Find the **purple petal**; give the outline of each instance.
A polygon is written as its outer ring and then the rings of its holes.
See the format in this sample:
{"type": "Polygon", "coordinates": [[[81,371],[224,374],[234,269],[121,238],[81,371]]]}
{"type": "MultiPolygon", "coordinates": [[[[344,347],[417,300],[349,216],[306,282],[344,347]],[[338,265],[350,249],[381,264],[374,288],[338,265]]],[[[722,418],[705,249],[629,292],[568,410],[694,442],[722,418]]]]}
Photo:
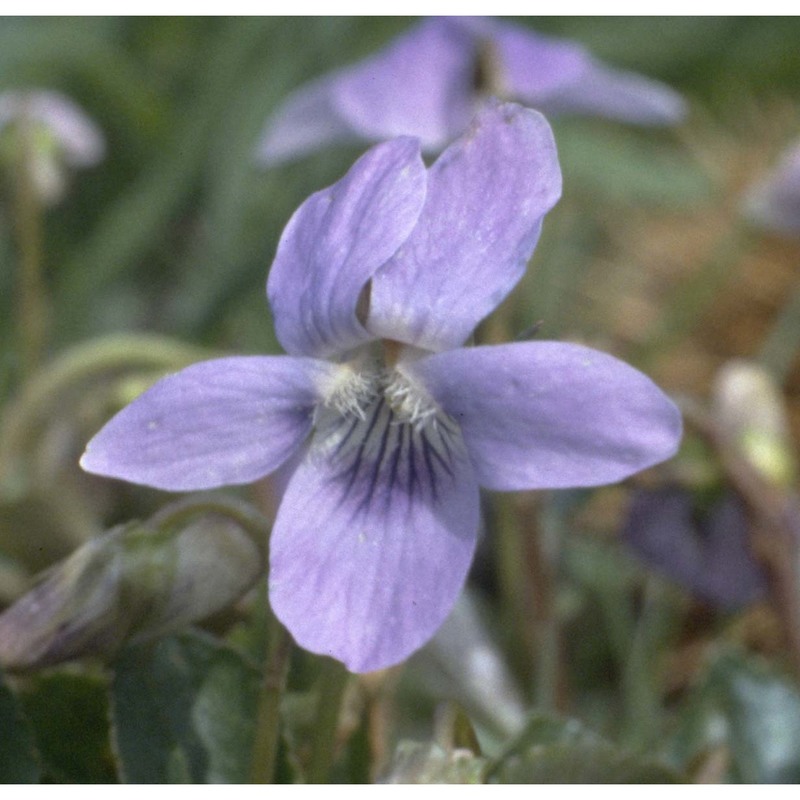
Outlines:
{"type": "Polygon", "coordinates": [[[749,546],[749,528],[743,503],[734,495],[728,494],[715,504],[704,519],[698,523],[695,518],[691,496],[683,489],[667,488],[663,490],[640,492],[634,496],[622,534],[623,541],[648,565],[713,604],[732,609],[743,606],[763,596],[767,587],[767,579],[763,568],[754,558],[749,546]]]}
{"type": "Polygon", "coordinates": [[[80,464],[87,471],[162,489],[177,491],[199,490],[254,481],[273,471],[291,456],[312,429],[312,411],[336,367],[323,362],[279,356],[265,357],[232,357],[198,363],[161,380],[113,417],[90,442],[80,464]]]}
{"type": "Polygon", "coordinates": [[[615,482],[674,455],[681,438],[681,417],[676,407],[648,377],[613,357],[582,346],[552,342],[533,342],[462,349],[426,357],[408,367],[449,415],[459,423],[480,484],[498,490],[592,486],[615,482]]]}
{"type": "Polygon", "coordinates": [[[421,431],[397,422],[383,401],[377,402],[363,420],[340,418],[336,427],[316,433],[309,455],[290,479],[273,530],[270,546],[270,599],[274,611],[303,648],[342,660],[353,672],[373,671],[400,662],[430,639],[449,613],[465,581],[475,547],[478,524],[478,489],[457,431],[430,426],[421,431]]]}
{"type": "Polygon", "coordinates": [[[537,241],[543,216],[560,197],[561,176],[551,129],[542,115],[513,104],[491,104],[478,115],[471,131],[446,150],[429,171],[427,201],[412,234],[389,263],[374,275],[371,287],[371,307],[367,327],[374,334],[436,351],[460,345],[470,334],[478,322],[500,303],[521,277],[537,241]]]}
{"type": "Polygon", "coordinates": [[[745,212],[756,221],[773,230],[787,233],[800,234],[800,144],[797,144],[782,156],[779,164],[766,178],[749,192],[745,202],[745,212]]]}
{"type": "Polygon", "coordinates": [[[307,199],[294,214],[283,232],[269,277],[267,289],[274,316],[277,336],[286,351],[294,355],[326,356],[342,352],[370,338],[355,314],[360,293],[375,271],[392,256],[413,229],[424,203],[426,188],[426,173],[416,140],[404,137],[374,147],[361,157],[339,182],[307,199]]]}
{"type": "Polygon", "coordinates": [[[495,22],[491,26],[491,44],[496,49],[500,72],[500,87],[505,96],[532,105],[548,114],[566,112],[589,113],[641,124],[671,124],[681,121],[686,113],[686,103],[679,94],[664,84],[632,73],[609,68],[593,58],[583,46],[570,40],[542,35],[518,26],[495,22]]]}
{"type": "Polygon", "coordinates": [[[701,563],[701,572],[696,584],[696,591],[701,595],[725,607],[739,607],[754,601],[766,593],[768,584],[765,570],[755,558],[750,546],[749,524],[744,503],[738,496],[731,493],[724,496],[712,509],[704,524],[701,532],[705,537],[704,558],[701,563]]]}
{"type": "Polygon", "coordinates": [[[270,118],[257,149],[257,158],[263,164],[272,166],[330,144],[346,142],[357,138],[350,126],[341,116],[332,104],[332,88],[337,78],[333,75],[313,82],[292,93],[270,118]]]}
{"type": "Polygon", "coordinates": [[[484,35],[489,36],[496,60],[499,74],[496,79],[503,96],[520,100],[538,107],[564,89],[572,87],[585,71],[589,60],[587,52],[580,46],[572,42],[539,34],[527,28],[511,24],[491,21],[484,35]]]}
{"type": "Polygon", "coordinates": [[[334,106],[358,134],[367,139],[378,140],[405,134],[419,137],[425,150],[439,150],[467,126],[472,110],[471,82],[475,47],[472,36],[461,27],[445,19],[432,19],[415,26],[373,57],[337,74],[333,83],[334,106]]]}
{"type": "Polygon", "coordinates": [[[99,127],[69,98],[58,92],[46,90],[33,90],[29,91],[9,91],[0,95],[0,130],[11,122],[25,117],[48,128],[58,143],[68,164],[78,167],[93,166],[102,160],[105,154],[105,139],[99,127]]]}
{"type": "Polygon", "coordinates": [[[680,94],[664,84],[630,72],[608,68],[592,59],[587,62],[586,71],[570,85],[537,106],[547,113],[587,113],[644,125],[666,125],[680,123],[688,113],[687,104],[680,94]]]}

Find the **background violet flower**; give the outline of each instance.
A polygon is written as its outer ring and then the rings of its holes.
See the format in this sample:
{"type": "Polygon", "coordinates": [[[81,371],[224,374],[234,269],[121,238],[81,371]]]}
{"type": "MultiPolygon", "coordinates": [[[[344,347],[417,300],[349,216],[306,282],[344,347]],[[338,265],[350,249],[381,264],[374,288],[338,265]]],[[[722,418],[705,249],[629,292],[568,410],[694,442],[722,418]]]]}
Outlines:
{"type": "Polygon", "coordinates": [[[270,599],[274,610],[302,647],[340,659],[353,671],[370,671],[398,663],[429,640],[453,607],[471,565],[479,526],[479,486],[502,490],[596,485],[616,481],[673,455],[681,435],[681,418],[675,406],[647,377],[611,356],[577,345],[545,341],[463,348],[477,323],[496,308],[520,278],[537,241],[543,217],[560,196],[561,176],[551,129],[541,114],[512,104],[489,103],[466,133],[426,170],[417,139],[401,137],[369,149],[338,183],[311,196],[293,215],[282,236],[266,287],[285,356],[231,357],[196,364],[159,382],[118,414],[92,439],[80,463],[89,471],[179,492],[254,481],[286,464],[293,465],[270,541],[270,599]]]}
{"type": "Polygon", "coordinates": [[[589,113],[641,124],[673,124],[684,118],[687,106],[679,94],[661,83],[627,72],[608,68],[574,42],[538,34],[527,28],[486,18],[447,18],[424,19],[372,57],[323,77],[296,90],[271,117],[259,147],[259,157],[265,165],[277,163],[338,141],[377,141],[401,135],[417,136],[426,151],[438,151],[466,128],[474,112],[489,95],[517,101],[549,113],[589,113]]]}
{"type": "Polygon", "coordinates": [[[99,128],[75,103],[63,94],[50,90],[32,90],[28,91],[10,91],[0,94],[0,132],[9,125],[24,119],[33,125],[40,126],[52,135],[61,154],[68,165],[76,167],[88,167],[99,163],[105,155],[105,140],[99,128]]]}
{"type": "Polygon", "coordinates": [[[763,181],[752,188],[745,199],[745,213],[756,222],[776,231],[800,235],[800,142],[796,144],[784,153],[778,164],[763,181]]]}
{"type": "Polygon", "coordinates": [[[104,158],[106,148],[105,139],[99,127],[71,100],[61,93],[50,90],[14,90],[0,93],[0,161],[10,158],[15,161],[19,156],[18,150],[22,140],[28,149],[28,165],[38,194],[48,205],[57,202],[63,194],[65,187],[65,168],[84,168],[94,166],[104,158]]]}
{"type": "Polygon", "coordinates": [[[749,523],[743,501],[733,493],[727,493],[702,517],[697,518],[690,493],[682,489],[671,487],[657,490],[642,491],[635,495],[622,534],[623,540],[645,563],[707,602],[728,609],[735,609],[746,605],[766,595],[768,585],[765,570],[753,555],[750,545],[749,523]]]}

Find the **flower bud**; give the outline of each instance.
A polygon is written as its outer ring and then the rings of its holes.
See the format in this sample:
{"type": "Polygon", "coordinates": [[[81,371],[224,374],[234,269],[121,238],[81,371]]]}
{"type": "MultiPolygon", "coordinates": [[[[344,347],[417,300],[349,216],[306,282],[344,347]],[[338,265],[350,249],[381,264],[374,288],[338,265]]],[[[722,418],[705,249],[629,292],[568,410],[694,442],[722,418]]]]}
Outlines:
{"type": "Polygon", "coordinates": [[[59,201],[65,189],[67,168],[82,168],[96,165],[105,156],[105,140],[99,128],[77,105],[64,95],[54,91],[30,90],[26,91],[10,91],[0,94],[0,161],[8,161],[11,165],[24,161],[30,179],[41,202],[48,206],[59,201]]]}
{"type": "Polygon", "coordinates": [[[717,374],[713,403],[715,416],[724,435],[739,448],[744,458],[769,482],[786,487],[793,483],[796,473],[796,465],[790,442],[787,419],[780,391],[767,371],[756,364],[742,360],[734,360],[727,363],[717,374]]]}
{"type": "Polygon", "coordinates": [[[262,551],[241,523],[218,513],[204,513],[177,527],[162,512],[149,523],[131,522],[114,528],[80,547],[72,555],[43,574],[36,585],[0,616],[0,667],[11,670],[33,669],[87,656],[110,658],[125,644],[162,636],[225,608],[251,587],[264,570],[262,551]]]}

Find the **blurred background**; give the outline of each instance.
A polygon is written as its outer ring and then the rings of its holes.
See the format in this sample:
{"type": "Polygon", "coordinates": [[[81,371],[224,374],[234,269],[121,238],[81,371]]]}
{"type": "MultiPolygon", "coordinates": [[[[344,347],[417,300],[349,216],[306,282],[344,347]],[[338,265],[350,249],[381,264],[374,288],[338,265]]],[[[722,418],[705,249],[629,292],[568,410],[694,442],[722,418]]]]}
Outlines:
{"type": "MultiPolygon", "coordinates": [[[[486,529],[461,617],[401,673],[365,681],[339,744],[370,752],[366,767],[337,766],[341,779],[391,774],[411,780],[430,765],[429,752],[391,756],[401,738],[427,738],[452,751],[457,723],[437,709],[443,700],[455,700],[481,730],[481,747],[524,730],[560,748],[543,761],[517,764],[516,780],[564,778],[564,753],[595,752],[585,738],[553,721],[572,718],[618,746],[647,751],[684,778],[699,781],[800,781],[800,594],[794,464],[800,433],[800,237],[762,229],[743,213],[746,193],[767,175],[800,131],[800,20],[780,18],[570,18],[517,19],[539,32],[574,38],[607,63],[663,81],[682,93],[691,105],[687,121],[675,128],[641,128],[607,120],[567,117],[552,120],[564,176],[564,197],[548,218],[530,270],[512,296],[479,331],[481,341],[508,341],[539,322],[538,338],[581,341],[615,354],[648,373],[688,408],[686,440],[679,458],[623,485],[595,491],[486,497],[486,529]],[[720,376],[738,358],[756,364],[767,389],[737,395],[720,376]],[[744,509],[710,533],[718,504],[735,494],[744,509]],[[756,455],[729,447],[744,426],[762,435],[756,455]],[[489,654],[481,668],[463,654],[468,643],[489,654]],[[673,551],[691,551],[680,564],[673,551]]],[[[108,144],[101,164],[71,172],[63,199],[42,211],[41,256],[46,322],[41,362],[32,370],[15,343],[19,253],[11,179],[0,198],[0,608],[30,587],[32,576],[112,524],[153,514],[169,496],[81,474],[76,458],[102,422],[163,371],[217,353],[278,353],[264,285],[282,227],[306,195],[339,179],[364,147],[334,147],[272,169],[261,168],[253,155],[266,118],[301,83],[373,52],[412,24],[410,19],[387,18],[5,18],[0,21],[0,89],[54,88],[71,98],[100,126],[108,144]],[[127,340],[119,334],[159,335],[127,340]]],[[[83,756],[63,756],[38,723],[52,779],[84,781],[114,777],[91,755],[104,747],[102,700],[82,686],[97,701],[97,740],[83,756]]],[[[591,780],[642,778],[625,759],[599,757],[591,780]]],[[[27,684],[27,712],[39,720],[48,696],[27,684]]],[[[315,672],[298,654],[297,692],[315,672]]],[[[48,687],[62,703],[75,704],[78,690],[48,687]]]]}

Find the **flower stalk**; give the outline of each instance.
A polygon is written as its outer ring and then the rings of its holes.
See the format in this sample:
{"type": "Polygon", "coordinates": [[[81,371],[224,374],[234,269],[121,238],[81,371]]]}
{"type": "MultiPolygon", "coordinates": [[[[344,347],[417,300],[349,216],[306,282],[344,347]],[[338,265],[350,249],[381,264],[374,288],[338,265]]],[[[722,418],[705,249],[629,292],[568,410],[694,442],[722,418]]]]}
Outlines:
{"type": "Polygon", "coordinates": [[[35,372],[40,362],[46,341],[48,308],[42,271],[43,249],[43,222],[42,208],[34,178],[35,143],[30,124],[23,118],[20,122],[14,184],[15,225],[19,258],[16,295],[17,321],[16,325],[19,351],[19,372],[23,380],[35,372]]]}
{"type": "Polygon", "coordinates": [[[336,741],[339,719],[344,695],[348,682],[349,674],[340,663],[328,658],[322,660],[322,667],[319,680],[319,694],[308,776],[308,782],[314,784],[329,783],[329,775],[336,751],[336,741]]]}
{"type": "MultiPolygon", "coordinates": [[[[286,685],[292,645],[291,637],[270,610],[268,624],[268,649],[259,693],[255,737],[251,759],[250,784],[268,784],[275,782],[281,718],[280,708],[281,700],[286,685]]],[[[266,581],[263,590],[266,592],[266,581]]]]}

